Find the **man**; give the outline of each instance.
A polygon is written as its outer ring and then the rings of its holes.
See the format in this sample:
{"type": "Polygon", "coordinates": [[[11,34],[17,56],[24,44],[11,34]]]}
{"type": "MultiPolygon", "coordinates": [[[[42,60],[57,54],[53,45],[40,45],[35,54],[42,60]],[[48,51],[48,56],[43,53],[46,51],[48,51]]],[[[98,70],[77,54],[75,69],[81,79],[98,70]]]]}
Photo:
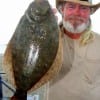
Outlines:
{"type": "Polygon", "coordinates": [[[91,22],[90,15],[94,13],[100,6],[100,3],[93,6],[89,0],[60,0],[58,1],[57,2],[57,7],[60,12],[62,16],[62,23],[60,26],[62,32],[63,44],[63,61],[62,68],[58,75],[55,78],[50,84],[49,95],[48,100],[100,100],[100,36],[92,31],[91,30],[91,22]]]}

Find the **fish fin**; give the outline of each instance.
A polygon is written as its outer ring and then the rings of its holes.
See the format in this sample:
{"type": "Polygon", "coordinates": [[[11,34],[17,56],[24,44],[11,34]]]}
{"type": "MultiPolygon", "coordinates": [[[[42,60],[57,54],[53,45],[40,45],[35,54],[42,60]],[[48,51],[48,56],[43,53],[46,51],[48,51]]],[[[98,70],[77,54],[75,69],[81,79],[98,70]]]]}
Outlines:
{"type": "Polygon", "coordinates": [[[7,79],[9,84],[10,84],[14,87],[16,87],[15,84],[14,75],[12,65],[12,58],[11,49],[11,45],[10,42],[7,46],[6,50],[3,57],[3,69],[6,74],[7,79]]]}

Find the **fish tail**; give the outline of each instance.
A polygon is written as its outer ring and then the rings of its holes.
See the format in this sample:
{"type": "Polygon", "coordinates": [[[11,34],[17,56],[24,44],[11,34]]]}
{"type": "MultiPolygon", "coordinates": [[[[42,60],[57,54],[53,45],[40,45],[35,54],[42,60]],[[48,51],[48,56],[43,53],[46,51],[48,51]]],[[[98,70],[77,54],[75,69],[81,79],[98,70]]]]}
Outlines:
{"type": "Polygon", "coordinates": [[[22,91],[24,90],[17,89],[13,96],[12,96],[10,100],[27,100],[27,91],[22,91]]]}

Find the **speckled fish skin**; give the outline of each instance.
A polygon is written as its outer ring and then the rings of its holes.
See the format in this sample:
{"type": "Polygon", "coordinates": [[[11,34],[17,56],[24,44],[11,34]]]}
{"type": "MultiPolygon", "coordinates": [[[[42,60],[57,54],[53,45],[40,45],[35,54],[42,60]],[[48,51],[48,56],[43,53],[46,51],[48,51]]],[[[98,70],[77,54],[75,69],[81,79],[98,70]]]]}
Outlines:
{"type": "Polygon", "coordinates": [[[57,50],[58,50],[59,38],[59,32],[57,23],[55,17],[49,4],[48,1],[44,0],[37,0],[33,2],[29,5],[29,6],[25,13],[22,17],[9,43],[10,45],[11,52],[12,58],[12,63],[14,75],[16,86],[19,90],[20,89],[24,91],[27,91],[38,82],[49,69],[51,66],[56,56],[57,50]]]}

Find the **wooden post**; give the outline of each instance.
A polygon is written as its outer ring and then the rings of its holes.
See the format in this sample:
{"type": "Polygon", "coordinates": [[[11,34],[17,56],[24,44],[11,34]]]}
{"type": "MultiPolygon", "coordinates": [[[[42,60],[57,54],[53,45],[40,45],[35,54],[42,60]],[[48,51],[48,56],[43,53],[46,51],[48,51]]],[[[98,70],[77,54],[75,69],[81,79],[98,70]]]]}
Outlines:
{"type": "MultiPolygon", "coordinates": [[[[0,74],[0,99],[3,98],[3,94],[2,94],[2,78],[0,74]]],[[[0,73],[1,74],[1,73],[0,73]]]]}

